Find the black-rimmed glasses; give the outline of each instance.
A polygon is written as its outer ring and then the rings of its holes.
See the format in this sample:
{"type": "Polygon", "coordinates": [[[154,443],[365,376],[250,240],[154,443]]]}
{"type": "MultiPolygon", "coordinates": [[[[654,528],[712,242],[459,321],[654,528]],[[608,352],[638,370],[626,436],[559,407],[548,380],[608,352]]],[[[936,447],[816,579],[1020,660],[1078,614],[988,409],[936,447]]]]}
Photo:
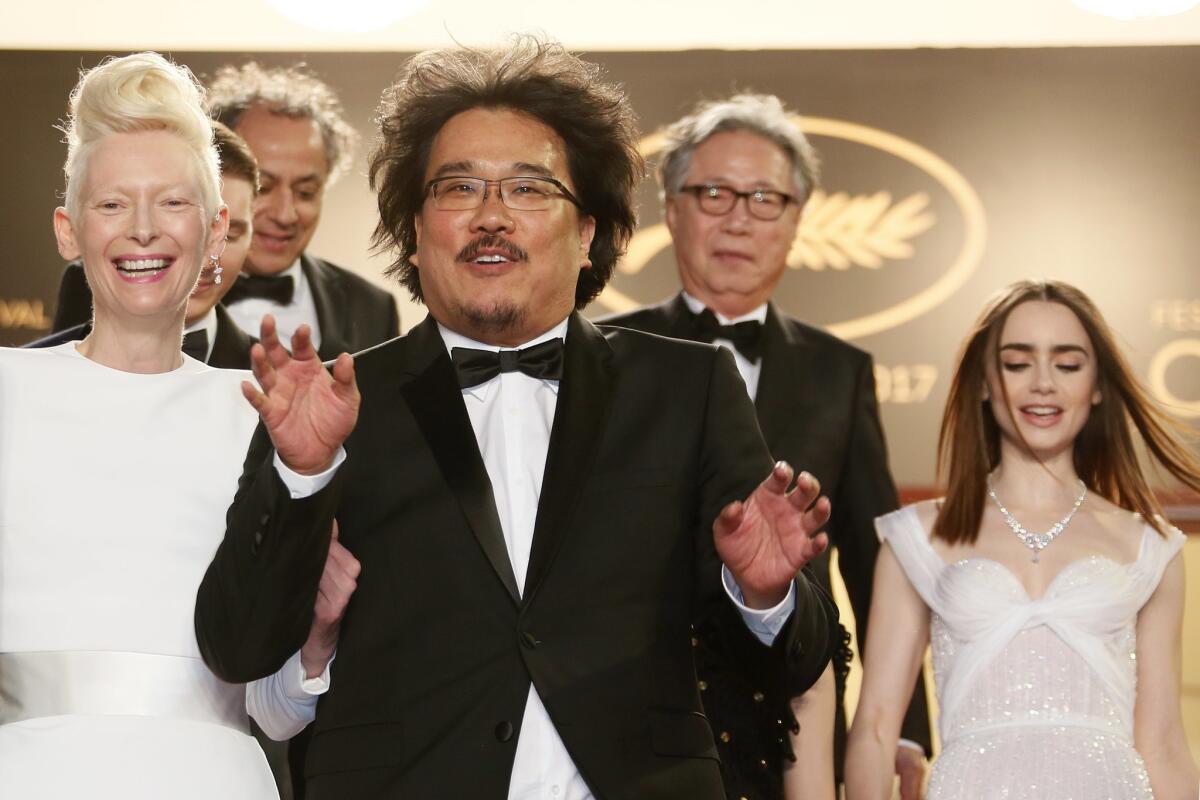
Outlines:
{"type": "Polygon", "coordinates": [[[547,177],[517,176],[494,180],[468,176],[448,176],[433,179],[426,185],[426,192],[432,197],[435,207],[442,210],[469,210],[481,207],[488,195],[488,187],[495,185],[499,187],[499,195],[502,203],[510,209],[524,211],[546,210],[556,198],[563,198],[582,209],[582,204],[560,181],[547,177]]]}
{"type": "Polygon", "coordinates": [[[749,214],[766,222],[778,219],[786,209],[789,203],[794,203],[798,199],[788,194],[771,190],[763,190],[741,191],[728,186],[716,184],[684,185],[679,191],[691,193],[696,199],[701,211],[709,215],[720,216],[729,213],[740,199],[746,198],[749,214]]]}

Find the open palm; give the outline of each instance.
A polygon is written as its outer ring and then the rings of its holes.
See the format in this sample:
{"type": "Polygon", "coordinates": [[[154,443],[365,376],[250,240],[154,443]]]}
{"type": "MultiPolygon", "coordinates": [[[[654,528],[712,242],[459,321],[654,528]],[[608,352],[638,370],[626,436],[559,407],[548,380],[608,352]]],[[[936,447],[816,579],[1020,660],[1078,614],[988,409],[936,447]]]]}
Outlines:
{"type": "Polygon", "coordinates": [[[778,462],[768,476],[745,501],[731,503],[723,509],[713,524],[714,540],[718,554],[737,582],[749,606],[760,608],[772,607],[782,601],[791,582],[802,567],[826,549],[828,542],[826,534],[819,532],[830,516],[830,502],[819,495],[819,483],[804,472],[797,479],[795,490],[787,492],[794,471],[784,462],[778,462]]]}
{"type": "Polygon", "coordinates": [[[293,334],[291,354],[284,348],[278,337],[274,320],[269,314],[262,321],[260,342],[251,349],[252,370],[258,382],[258,388],[248,381],[242,383],[243,394],[259,413],[279,456],[290,469],[301,474],[315,474],[330,467],[339,448],[354,428],[361,400],[355,380],[353,358],[343,352],[335,362],[331,371],[325,368],[312,345],[308,326],[303,325],[293,334]]]}

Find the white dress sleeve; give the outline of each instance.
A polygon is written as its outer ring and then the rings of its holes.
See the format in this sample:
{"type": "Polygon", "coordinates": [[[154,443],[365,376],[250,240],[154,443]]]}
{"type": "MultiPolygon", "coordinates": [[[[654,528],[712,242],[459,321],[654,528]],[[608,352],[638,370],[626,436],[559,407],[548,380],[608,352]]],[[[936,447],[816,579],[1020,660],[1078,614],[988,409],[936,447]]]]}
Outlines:
{"type": "Polygon", "coordinates": [[[1133,573],[1136,596],[1135,607],[1140,610],[1155,592],[1168,565],[1186,542],[1186,535],[1179,530],[1160,520],[1167,532],[1166,536],[1161,535],[1148,524],[1144,528],[1140,551],[1133,573]]]}
{"type": "Polygon", "coordinates": [[[333,658],[326,666],[322,675],[316,678],[306,679],[298,651],[274,674],[246,685],[246,710],[269,737],[277,741],[282,741],[292,738],[314,720],[319,696],[327,691],[330,685],[330,668],[333,658]]]}
{"type": "Polygon", "coordinates": [[[931,610],[937,611],[936,589],[939,576],[946,565],[933,549],[927,533],[921,523],[915,506],[909,505],[875,519],[876,532],[881,541],[890,547],[910,583],[931,610]]]}

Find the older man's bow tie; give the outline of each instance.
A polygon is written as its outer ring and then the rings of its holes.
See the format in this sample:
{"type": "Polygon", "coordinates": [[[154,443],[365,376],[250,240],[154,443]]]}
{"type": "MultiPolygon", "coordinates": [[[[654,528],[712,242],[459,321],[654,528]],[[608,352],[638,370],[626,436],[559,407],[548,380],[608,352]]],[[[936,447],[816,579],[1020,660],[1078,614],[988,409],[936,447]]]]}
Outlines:
{"type": "Polygon", "coordinates": [[[749,320],[728,325],[721,325],[713,312],[707,308],[698,314],[691,315],[697,339],[710,343],[719,338],[732,342],[737,351],[751,362],[757,361],[762,355],[762,323],[755,320],[749,320]]]}
{"type": "Polygon", "coordinates": [[[295,281],[291,275],[262,276],[242,274],[234,283],[222,300],[225,305],[231,305],[246,299],[255,298],[267,299],[284,306],[291,304],[295,290],[295,281]]]}
{"type": "Polygon", "coordinates": [[[503,372],[519,371],[533,378],[552,380],[561,380],[563,355],[563,341],[557,337],[545,342],[519,350],[492,351],[457,347],[453,348],[451,354],[457,373],[460,388],[465,389],[485,383],[503,372]]]}
{"type": "Polygon", "coordinates": [[[208,337],[206,329],[200,329],[185,334],[182,343],[182,352],[194,359],[201,362],[205,362],[208,354],[208,337]]]}

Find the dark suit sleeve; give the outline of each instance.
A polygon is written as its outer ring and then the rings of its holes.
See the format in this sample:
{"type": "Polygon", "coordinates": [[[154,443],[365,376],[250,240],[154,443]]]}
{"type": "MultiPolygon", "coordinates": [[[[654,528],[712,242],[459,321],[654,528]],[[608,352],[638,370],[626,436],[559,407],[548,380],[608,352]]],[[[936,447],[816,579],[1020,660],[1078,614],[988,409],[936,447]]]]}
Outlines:
{"type": "MultiPolygon", "coordinates": [[[[871,603],[874,569],[879,549],[873,519],[898,508],[897,493],[889,471],[887,453],[876,395],[872,361],[864,356],[857,374],[850,439],[837,493],[831,500],[833,508],[829,531],[839,554],[839,567],[856,619],[856,634],[860,649],[865,645],[868,616],[871,603]]],[[[923,677],[919,675],[902,730],[902,737],[920,744],[931,756],[931,737],[923,677]]]]}
{"type": "Polygon", "coordinates": [[[700,467],[702,502],[697,544],[702,587],[716,583],[707,607],[709,617],[698,622],[698,629],[715,638],[726,663],[734,664],[755,682],[783,702],[794,693],[800,693],[816,682],[830,660],[838,640],[834,633],[837,622],[836,607],[805,569],[796,579],[796,605],[792,614],[770,648],[762,644],[749,630],[720,585],[721,567],[712,542],[712,522],[729,501],[745,499],[768,474],[773,465],[757,425],[754,411],[728,351],[718,347],[706,412],[705,446],[700,467]]]}
{"type": "Polygon", "coordinates": [[[52,326],[52,332],[57,332],[90,322],[92,317],[92,295],[81,263],[77,260],[68,263],[65,267],[61,278],[52,326]]]}
{"type": "Polygon", "coordinates": [[[329,547],[331,525],[346,465],[323,490],[306,498],[292,499],[275,468],[269,437],[261,425],[253,438],[235,499],[227,515],[227,532],[198,589],[195,616],[196,637],[204,660],[217,676],[229,682],[245,683],[274,673],[305,642],[311,622],[317,588],[329,547]]]}

